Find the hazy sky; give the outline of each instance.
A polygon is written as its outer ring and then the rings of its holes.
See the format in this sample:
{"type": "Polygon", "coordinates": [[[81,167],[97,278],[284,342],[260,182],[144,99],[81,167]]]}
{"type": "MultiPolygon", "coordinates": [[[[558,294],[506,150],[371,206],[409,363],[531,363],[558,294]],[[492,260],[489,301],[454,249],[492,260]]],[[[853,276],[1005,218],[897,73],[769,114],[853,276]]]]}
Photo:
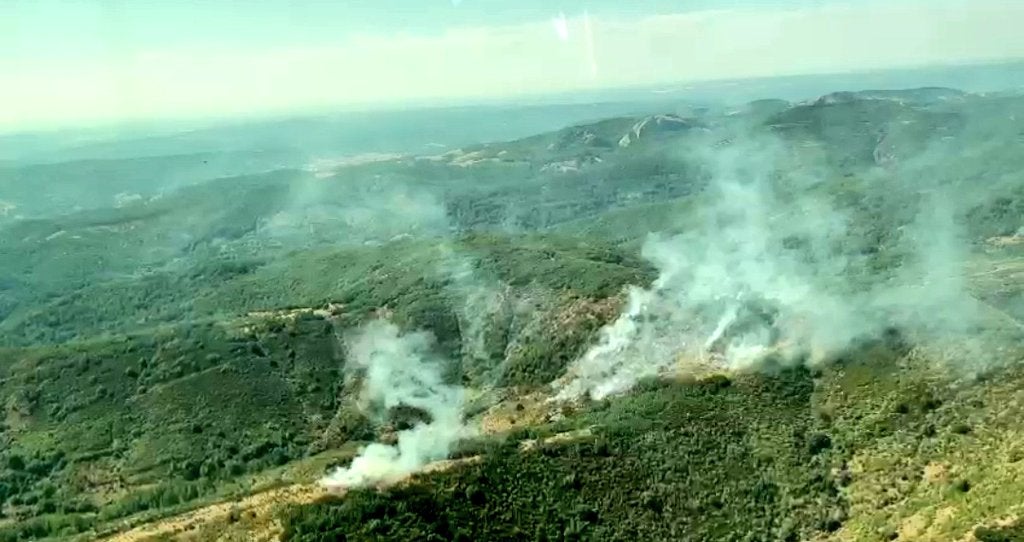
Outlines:
{"type": "Polygon", "coordinates": [[[675,0],[327,0],[229,0],[5,0],[0,4],[0,130],[18,130],[116,120],[278,113],[320,109],[501,98],[630,85],[653,85],[723,78],[847,71],[928,64],[1024,58],[1024,0],[675,0]]]}

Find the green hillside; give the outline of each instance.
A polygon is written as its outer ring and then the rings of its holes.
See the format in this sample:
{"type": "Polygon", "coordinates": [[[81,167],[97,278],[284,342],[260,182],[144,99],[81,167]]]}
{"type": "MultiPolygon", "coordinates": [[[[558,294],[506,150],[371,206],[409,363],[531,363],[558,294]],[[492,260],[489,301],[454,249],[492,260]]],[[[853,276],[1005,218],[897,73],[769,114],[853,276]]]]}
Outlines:
{"type": "MultiPolygon", "coordinates": [[[[432,155],[382,157],[315,170],[278,170],[186,183],[135,199],[0,223],[0,540],[93,539],[218,502],[236,502],[272,487],[313,482],[331,467],[344,466],[367,443],[390,438],[430,416],[407,406],[369,410],[347,334],[370,320],[386,318],[405,331],[429,331],[447,383],[467,392],[463,417],[478,423],[505,406],[516,412],[504,426],[455,443],[457,458],[479,458],[380,489],[370,488],[272,509],[284,540],[655,540],[1010,540],[1018,540],[1024,473],[1020,393],[1024,322],[1024,98],[924,91],[841,94],[802,104],[763,100],[728,114],[623,116],[512,141],[473,145],[432,155]],[[824,358],[788,360],[769,352],[741,369],[709,358],[693,369],[682,352],[672,352],[665,379],[645,375],[624,395],[540,405],[602,335],[633,299],[627,289],[670,287],[648,304],[681,303],[678,314],[640,313],[634,325],[658,331],[680,319],[679,338],[720,318],[727,295],[754,306],[761,277],[770,288],[768,305],[805,294],[818,320],[869,324],[824,358]],[[726,283],[717,298],[694,285],[726,283]]],[[[76,172],[107,175],[106,192],[134,184],[142,171],[183,157],[102,162],[76,172]]],[[[176,533],[171,539],[253,539],[266,525],[235,519],[202,531],[176,533]]],[[[19,168],[43,182],[60,167],[19,168]]],[[[787,324],[768,307],[771,330],[787,324]]],[[[57,198],[81,199],[78,185],[57,198]]]]}

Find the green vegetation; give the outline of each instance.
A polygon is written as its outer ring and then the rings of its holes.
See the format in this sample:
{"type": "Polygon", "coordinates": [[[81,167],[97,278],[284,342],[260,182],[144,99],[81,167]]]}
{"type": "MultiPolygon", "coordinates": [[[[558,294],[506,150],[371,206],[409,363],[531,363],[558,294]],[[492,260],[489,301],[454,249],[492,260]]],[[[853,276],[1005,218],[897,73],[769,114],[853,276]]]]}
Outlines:
{"type": "MultiPolygon", "coordinates": [[[[380,307],[393,308],[393,319],[408,328],[426,328],[438,337],[438,346],[456,360],[460,357],[459,295],[441,270],[449,258],[431,242],[406,241],[379,248],[346,248],[296,252],[274,263],[208,262],[175,276],[171,273],[83,289],[53,304],[60,309],[33,325],[52,334],[78,337],[62,344],[9,348],[0,352],[10,362],[0,367],[0,388],[8,398],[7,435],[16,443],[9,460],[19,467],[25,456],[36,458],[27,473],[15,468],[3,484],[8,513],[19,518],[42,518],[24,525],[52,525],[53,533],[86,528],[131,514],[174,506],[212,494],[230,481],[356,440],[375,438],[374,424],[345,401],[344,356],[338,349],[335,332],[358,323],[380,307]],[[247,315],[251,312],[296,307],[323,307],[330,302],[343,307],[336,324],[308,311],[291,316],[247,315]],[[96,483],[118,489],[109,497],[96,499],[92,487],[96,483]],[[59,501],[40,497],[55,486],[63,489],[59,501]],[[56,519],[55,511],[68,516],[69,526],[56,519]],[[438,268],[434,278],[421,270],[438,268]]],[[[513,340],[523,352],[513,359],[506,378],[538,385],[549,381],[571,358],[565,353],[556,365],[545,365],[542,352],[578,351],[612,312],[603,311],[588,325],[563,336],[542,323],[582,303],[618,292],[625,284],[649,280],[650,270],[638,260],[607,245],[548,237],[521,240],[492,235],[465,237],[457,246],[474,257],[481,273],[520,291],[541,292],[545,302],[527,324],[501,331],[500,352],[513,340]],[[529,358],[533,365],[524,374],[521,360],[529,358]],[[566,276],[594,279],[568,282],[566,276]]],[[[490,378],[500,360],[493,358],[478,378],[490,378]]]]}
{"type": "Polygon", "coordinates": [[[591,436],[542,445],[521,454],[514,438],[476,463],[420,479],[412,484],[384,491],[360,490],[310,506],[294,509],[288,514],[285,540],[302,541],[333,540],[342,535],[348,540],[489,540],[512,539],[545,540],[693,539],[698,540],[746,540],[750,539],[797,540],[819,531],[835,531],[845,517],[845,504],[830,469],[834,459],[810,407],[811,381],[807,373],[799,371],[772,378],[746,378],[734,383],[725,378],[696,383],[655,383],[625,398],[600,405],[567,420],[560,427],[596,426],[591,436]]]}
{"type": "MultiPolygon", "coordinates": [[[[961,195],[953,225],[969,251],[969,290],[1008,328],[1019,328],[1024,311],[1019,235],[1024,224],[1021,141],[1024,100],[963,95],[949,101],[910,94],[897,101],[849,94],[798,106],[764,101],[726,118],[709,113],[680,122],[621,117],[510,142],[477,145],[430,158],[405,157],[354,164],[320,177],[286,169],[206,181],[206,174],[246,173],[277,162],[270,156],[236,170],[198,166],[205,154],[78,163],[77,176],[64,178],[68,164],[2,170],[75,186],[50,199],[62,212],[0,223],[0,541],[108,533],[123,521],[142,522],[217,499],[243,496],[262,475],[377,439],[410,413],[392,412],[378,420],[362,413],[338,335],[382,313],[404,329],[432,332],[450,378],[489,398],[541,390],[592,344],[599,329],[618,315],[627,285],[649,285],[657,273],[639,254],[648,233],[682,233],[710,225],[707,150],[774,133],[781,148],[763,172],[779,202],[810,190],[840,216],[845,232],[821,247],[796,234],[782,244],[797,261],[825,256],[845,262],[835,287],[853,290],[897,275],[902,263],[914,262],[915,222],[932,201],[920,178],[961,195]],[[133,190],[143,173],[166,166],[170,171],[147,190],[133,190]],[[88,198],[79,185],[98,176],[111,177],[88,198]],[[893,186],[906,187],[912,198],[891,198],[893,186]],[[111,206],[117,192],[139,193],[111,206]]],[[[1019,527],[1000,526],[1001,514],[1022,514],[1014,499],[1024,490],[1021,472],[1019,371],[971,350],[963,367],[937,361],[964,358],[892,336],[860,345],[827,367],[681,382],[648,381],[625,397],[592,403],[556,422],[465,442],[458,455],[483,458],[382,491],[365,490],[288,510],[284,518],[288,540],[465,539],[807,540],[814,537],[876,540],[916,529],[939,541],[973,532],[978,540],[1019,540],[1019,527]],[[591,433],[518,451],[524,440],[588,428],[591,433]]],[[[999,361],[1017,355],[1008,340],[999,361]]]]}
{"type": "Polygon", "coordinates": [[[773,375],[713,376],[699,381],[649,381],[624,397],[596,402],[552,425],[526,428],[467,447],[465,454],[484,453],[482,461],[466,463],[444,472],[418,476],[408,484],[384,490],[359,490],[284,511],[287,541],[331,540],[341,532],[350,540],[409,539],[587,539],[802,540],[817,537],[862,540],[888,539],[912,530],[925,539],[951,540],[973,530],[978,540],[1017,540],[1019,527],[973,527],[1018,507],[1024,480],[1016,419],[1024,413],[1024,403],[1012,398],[1024,381],[1019,366],[997,371],[987,380],[958,381],[915,350],[893,342],[860,345],[837,364],[813,371],[789,370],[773,375]],[[520,451],[523,440],[568,434],[520,451]]]}
{"type": "Polygon", "coordinates": [[[1018,524],[1000,527],[979,527],[974,532],[975,538],[980,542],[1019,542],[1024,540],[1024,527],[1018,524]]]}

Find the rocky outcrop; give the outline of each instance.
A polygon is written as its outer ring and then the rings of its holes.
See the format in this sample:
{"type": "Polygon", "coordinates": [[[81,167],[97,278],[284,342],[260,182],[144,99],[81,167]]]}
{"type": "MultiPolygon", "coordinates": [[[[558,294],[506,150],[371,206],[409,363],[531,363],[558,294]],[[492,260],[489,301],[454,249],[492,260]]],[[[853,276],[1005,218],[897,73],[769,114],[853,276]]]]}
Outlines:
{"type": "Polygon", "coordinates": [[[634,144],[642,138],[644,138],[659,134],[679,132],[689,130],[695,127],[695,123],[691,120],[672,114],[663,114],[661,115],[654,115],[646,117],[634,124],[632,128],[619,140],[618,145],[623,148],[628,147],[634,144]]]}

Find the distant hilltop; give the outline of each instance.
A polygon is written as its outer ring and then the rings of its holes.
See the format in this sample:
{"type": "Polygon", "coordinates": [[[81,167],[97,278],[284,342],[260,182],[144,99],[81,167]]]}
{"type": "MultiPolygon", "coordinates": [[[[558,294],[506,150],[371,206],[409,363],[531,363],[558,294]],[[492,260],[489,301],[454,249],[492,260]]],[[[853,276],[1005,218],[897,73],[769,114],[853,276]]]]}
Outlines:
{"type": "Polygon", "coordinates": [[[885,100],[920,104],[924,105],[952,101],[961,101],[967,97],[968,93],[956,89],[943,87],[922,87],[922,88],[899,90],[879,90],[843,91],[827,94],[817,99],[814,103],[818,105],[827,105],[841,103],[847,103],[860,100],[885,100]]]}

